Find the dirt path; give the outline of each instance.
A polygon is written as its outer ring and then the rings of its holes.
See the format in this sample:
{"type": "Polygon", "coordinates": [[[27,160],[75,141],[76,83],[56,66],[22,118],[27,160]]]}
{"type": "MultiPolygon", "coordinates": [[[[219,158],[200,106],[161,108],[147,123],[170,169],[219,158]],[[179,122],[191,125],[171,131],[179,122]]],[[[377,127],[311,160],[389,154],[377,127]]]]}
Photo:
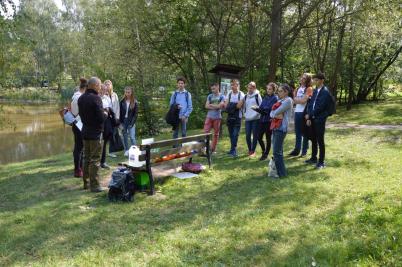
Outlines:
{"type": "Polygon", "coordinates": [[[402,130],[402,124],[398,125],[369,125],[350,123],[327,123],[326,128],[346,129],[350,128],[355,129],[361,129],[380,130],[402,130]]]}

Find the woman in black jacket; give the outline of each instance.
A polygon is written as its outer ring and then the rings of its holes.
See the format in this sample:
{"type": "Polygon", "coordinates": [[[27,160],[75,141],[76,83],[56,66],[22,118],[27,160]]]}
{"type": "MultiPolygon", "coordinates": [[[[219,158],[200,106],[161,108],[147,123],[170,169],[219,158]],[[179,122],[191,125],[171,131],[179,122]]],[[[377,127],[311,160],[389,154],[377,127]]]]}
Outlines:
{"type": "Polygon", "coordinates": [[[135,125],[138,115],[138,103],[135,98],[133,92],[133,88],[128,86],[125,89],[125,93],[123,98],[120,102],[120,116],[121,126],[123,136],[123,140],[125,152],[125,156],[128,156],[128,151],[130,147],[128,144],[128,138],[129,136],[132,145],[136,145],[135,132],[135,125]]]}

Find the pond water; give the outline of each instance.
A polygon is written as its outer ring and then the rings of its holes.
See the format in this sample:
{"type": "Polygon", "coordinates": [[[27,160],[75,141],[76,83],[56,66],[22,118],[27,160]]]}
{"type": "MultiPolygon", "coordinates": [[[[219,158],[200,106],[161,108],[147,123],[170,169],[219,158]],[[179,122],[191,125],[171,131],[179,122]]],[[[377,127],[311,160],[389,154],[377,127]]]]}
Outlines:
{"type": "Polygon", "coordinates": [[[59,107],[55,104],[49,105],[45,104],[6,104],[0,103],[2,116],[6,121],[1,130],[0,128],[0,165],[13,162],[20,162],[28,160],[41,158],[67,152],[72,152],[73,146],[73,134],[70,126],[63,124],[58,113],[59,107]]]}

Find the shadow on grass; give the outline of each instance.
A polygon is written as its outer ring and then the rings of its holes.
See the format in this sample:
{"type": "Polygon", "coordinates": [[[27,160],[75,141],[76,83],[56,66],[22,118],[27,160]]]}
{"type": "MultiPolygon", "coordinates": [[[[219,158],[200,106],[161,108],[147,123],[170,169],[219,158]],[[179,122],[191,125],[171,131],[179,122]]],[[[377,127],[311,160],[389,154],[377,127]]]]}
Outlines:
{"type": "MultiPolygon", "coordinates": [[[[264,233],[255,244],[240,248],[235,246],[230,246],[221,250],[213,257],[208,260],[212,262],[222,262],[233,264],[244,261],[251,265],[288,266],[342,266],[361,263],[371,265],[375,263],[385,266],[400,266],[402,259],[399,252],[402,241],[399,234],[402,230],[400,222],[402,211],[402,206],[389,208],[378,211],[372,200],[373,196],[369,195],[361,198],[352,198],[346,199],[329,210],[299,223],[296,227],[286,231],[279,231],[272,229],[264,233]],[[287,253],[278,252],[278,247],[288,246],[292,247],[287,253]],[[361,209],[359,213],[352,213],[355,208],[361,209]]],[[[205,251],[200,254],[209,253],[205,251]]]]}
{"type": "MultiPolygon", "coordinates": [[[[359,232],[354,232],[355,223],[365,230],[363,217],[369,220],[368,225],[377,227],[366,217],[374,212],[370,210],[362,217],[349,219],[349,206],[362,199],[347,198],[340,204],[332,203],[338,192],[330,191],[323,182],[331,178],[326,172],[313,170],[311,165],[298,165],[298,158],[286,159],[289,175],[286,179],[272,180],[266,177],[268,161],[261,162],[243,157],[233,159],[219,154],[214,160],[214,167],[192,180],[167,179],[164,184],[158,184],[158,189],[163,189],[166,198],[162,200],[153,197],[137,196],[136,202],[128,204],[109,204],[105,193],[93,194],[78,190],[82,183],[80,179],[70,178],[71,171],[56,171],[66,164],[67,160],[55,161],[45,161],[51,171],[44,173],[39,170],[20,176],[15,174],[17,170],[25,171],[20,166],[14,165],[3,171],[0,187],[5,193],[1,198],[3,205],[0,214],[0,239],[5,241],[0,245],[0,265],[40,263],[46,255],[56,255],[64,260],[82,256],[83,251],[94,249],[104,252],[113,249],[125,250],[129,247],[134,250],[152,246],[167,235],[186,229],[192,233],[198,233],[209,227],[218,227],[217,238],[221,238],[221,232],[236,237],[230,243],[215,250],[203,248],[199,245],[172,245],[180,260],[198,265],[207,262],[214,263],[219,262],[234,265],[247,262],[265,264],[265,260],[270,259],[272,265],[311,265],[310,259],[314,256],[319,263],[331,265],[341,260],[336,258],[336,254],[352,259],[359,250],[359,232]],[[276,223],[286,223],[281,216],[286,216],[289,211],[295,212],[295,217],[301,221],[296,226],[279,230],[272,227],[256,240],[254,244],[239,245],[242,239],[247,240],[247,233],[237,231],[252,218],[265,214],[276,223]],[[317,203],[333,208],[314,215],[305,212],[310,207],[316,209],[317,203]],[[276,246],[289,243],[293,243],[291,251],[284,255],[279,253],[276,246]],[[348,236],[353,234],[357,237],[347,241],[348,236]],[[314,227],[325,229],[316,232],[314,227]],[[125,243],[127,247],[121,247],[121,242],[125,243]]],[[[208,236],[197,235],[196,243],[208,242],[208,236]]],[[[346,160],[333,160],[335,167],[347,164],[346,160]]],[[[40,169],[45,162],[39,162],[29,167],[40,169]]],[[[370,256],[372,252],[361,252],[361,258],[370,256]]],[[[149,263],[157,265],[158,261],[154,258],[149,263]]],[[[380,239],[380,233],[373,236],[374,240],[380,239]]],[[[369,246],[369,241],[365,241],[364,246],[369,246]]],[[[365,167],[369,163],[361,161],[365,167]]],[[[368,196],[372,199],[378,196],[368,196]]]]}
{"type": "Polygon", "coordinates": [[[390,145],[388,146],[402,145],[402,131],[400,130],[387,130],[386,133],[379,134],[378,132],[374,132],[369,135],[366,140],[369,141],[373,141],[373,140],[377,143],[381,144],[390,145]]]}
{"type": "MultiPolygon", "coordinates": [[[[0,213],[0,217],[11,212],[20,214],[11,219],[2,219],[0,225],[2,240],[4,240],[2,252],[4,264],[26,264],[39,259],[43,251],[57,250],[57,254],[67,258],[73,257],[90,247],[106,249],[128,235],[141,236],[136,242],[139,246],[162,232],[169,232],[178,228],[190,226],[195,232],[214,223],[215,217],[230,221],[236,213],[254,202],[260,207],[259,212],[270,212],[281,213],[281,206],[293,203],[295,209],[299,209],[314,202],[319,197],[321,201],[328,200],[333,196],[323,188],[306,186],[301,182],[290,177],[279,181],[269,179],[264,175],[251,176],[237,173],[238,165],[246,166],[249,160],[245,158],[219,164],[210,174],[227,170],[232,170],[224,180],[220,180],[211,185],[202,182],[203,176],[189,183],[202,183],[190,194],[186,193],[184,188],[169,188],[170,200],[160,201],[140,196],[137,203],[126,205],[117,205],[109,204],[104,193],[93,195],[68,185],[81,183],[72,179],[71,183],[59,183],[69,175],[70,171],[54,171],[47,173],[36,172],[22,176],[10,176],[0,182],[0,188],[10,188],[4,199],[6,204],[0,213]],[[198,217],[209,218],[202,223],[195,222],[198,217]],[[21,195],[18,188],[24,188],[29,194],[21,195]],[[12,231],[8,233],[6,229],[17,229],[17,233],[12,231]],[[19,247],[18,251],[10,251],[10,249],[19,247]],[[74,220],[81,217],[79,222],[74,220]],[[85,206],[83,211],[81,206],[85,206]]],[[[321,176],[324,174],[313,173],[310,177],[321,176]]]]}
{"type": "Polygon", "coordinates": [[[392,107],[388,107],[384,108],[383,112],[383,116],[388,117],[401,117],[402,115],[402,108],[399,106],[394,106],[392,107]]]}

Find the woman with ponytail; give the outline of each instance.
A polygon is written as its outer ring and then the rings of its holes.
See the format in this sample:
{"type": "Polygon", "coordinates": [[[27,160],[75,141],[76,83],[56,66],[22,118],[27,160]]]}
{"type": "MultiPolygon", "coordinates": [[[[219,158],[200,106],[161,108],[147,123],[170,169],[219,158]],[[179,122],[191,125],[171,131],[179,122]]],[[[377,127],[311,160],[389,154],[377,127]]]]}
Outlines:
{"type": "MultiPolygon", "coordinates": [[[[81,133],[81,131],[75,124],[72,125],[72,129],[74,136],[74,148],[73,152],[74,164],[74,177],[82,177],[83,175],[82,167],[83,153],[83,141],[81,133]]],[[[71,110],[72,114],[76,117],[77,120],[80,120],[79,115],[78,100],[80,96],[84,93],[87,87],[87,80],[84,78],[80,78],[80,83],[79,88],[74,94],[72,97],[71,106],[71,110]]]]}

